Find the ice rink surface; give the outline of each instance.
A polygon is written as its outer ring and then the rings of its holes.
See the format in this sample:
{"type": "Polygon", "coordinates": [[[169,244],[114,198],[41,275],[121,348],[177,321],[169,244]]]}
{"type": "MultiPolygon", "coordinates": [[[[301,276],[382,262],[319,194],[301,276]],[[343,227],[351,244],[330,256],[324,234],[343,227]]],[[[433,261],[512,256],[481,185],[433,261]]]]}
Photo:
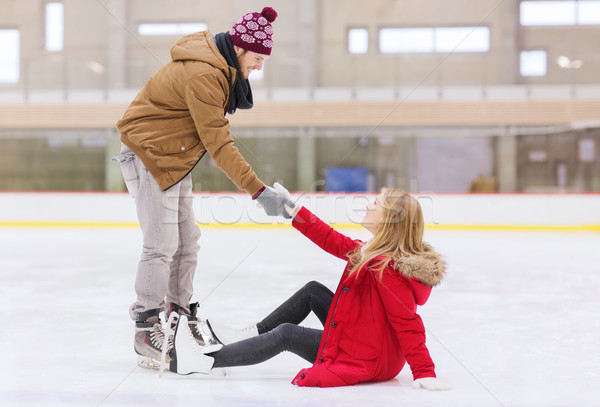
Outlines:
{"type": "MultiPolygon", "coordinates": [[[[1,228],[0,314],[2,318],[0,344],[5,358],[0,375],[0,406],[352,406],[600,406],[600,233],[428,231],[425,238],[446,257],[449,268],[445,280],[434,290],[427,305],[418,309],[427,329],[427,344],[434,360],[438,377],[453,386],[451,391],[433,392],[412,389],[412,377],[408,366],[392,381],[341,388],[297,388],[289,383],[298,370],[309,365],[294,354],[281,355],[259,366],[230,368],[208,375],[179,376],[169,373],[159,380],[157,372],[137,367],[133,346],[133,325],[127,310],[134,298],[133,286],[142,233],[136,228],[1,228]]],[[[202,237],[199,266],[195,277],[195,300],[201,302],[201,312],[237,328],[259,320],[306,282],[317,279],[334,290],[345,263],[326,254],[293,229],[204,228],[202,237]]],[[[368,233],[355,228],[341,231],[355,238],[368,238],[368,233]]],[[[304,324],[320,328],[318,320],[312,315],[304,324]]]]}

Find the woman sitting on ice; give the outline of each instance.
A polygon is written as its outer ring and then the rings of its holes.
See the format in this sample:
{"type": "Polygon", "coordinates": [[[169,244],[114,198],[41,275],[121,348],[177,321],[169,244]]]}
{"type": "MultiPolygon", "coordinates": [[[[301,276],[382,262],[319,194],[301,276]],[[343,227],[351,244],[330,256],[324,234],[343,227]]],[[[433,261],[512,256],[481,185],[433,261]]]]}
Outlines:
{"type": "Polygon", "coordinates": [[[213,368],[259,364],[284,351],[291,351],[311,363],[312,367],[300,371],[292,381],[294,385],[327,387],[353,385],[362,382],[384,381],[396,377],[407,361],[412,371],[415,389],[442,390],[449,387],[436,378],[433,363],[425,343],[425,327],[415,309],[426,302],[433,286],[439,283],[445,273],[445,263],[432,247],[423,242],[424,223],[420,204],[409,194],[399,189],[384,189],[374,202],[366,206],[366,214],[361,224],[374,235],[367,243],[352,239],[334,230],[304,207],[292,208],[293,226],[327,252],[348,261],[335,294],[320,283],[310,282],[259,323],[243,330],[233,330],[209,320],[215,336],[226,345],[219,351],[206,354],[193,338],[185,315],[180,315],[174,337],[170,370],[180,374],[207,373],[213,368]],[[324,330],[302,327],[298,325],[312,310],[323,324],[324,330]]]}

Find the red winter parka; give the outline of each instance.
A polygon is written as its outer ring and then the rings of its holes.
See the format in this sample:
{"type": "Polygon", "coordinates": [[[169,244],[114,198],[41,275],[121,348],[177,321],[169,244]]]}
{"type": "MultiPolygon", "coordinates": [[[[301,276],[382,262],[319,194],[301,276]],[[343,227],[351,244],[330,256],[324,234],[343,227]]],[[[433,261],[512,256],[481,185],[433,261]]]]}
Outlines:
{"type": "MultiPolygon", "coordinates": [[[[388,380],[397,376],[407,361],[412,371],[413,378],[435,377],[434,364],[425,345],[425,330],[422,320],[416,313],[416,307],[426,302],[433,286],[439,283],[445,272],[445,262],[427,244],[425,253],[404,258],[401,262],[390,264],[379,281],[374,271],[368,265],[361,269],[358,278],[349,275],[349,265],[346,266],[330,307],[316,361],[311,368],[301,370],[292,381],[294,385],[325,387],[352,385],[362,382],[371,382],[388,380]]],[[[293,220],[293,226],[327,252],[348,261],[348,254],[364,243],[350,238],[336,231],[305,208],[302,208],[293,220]]]]}

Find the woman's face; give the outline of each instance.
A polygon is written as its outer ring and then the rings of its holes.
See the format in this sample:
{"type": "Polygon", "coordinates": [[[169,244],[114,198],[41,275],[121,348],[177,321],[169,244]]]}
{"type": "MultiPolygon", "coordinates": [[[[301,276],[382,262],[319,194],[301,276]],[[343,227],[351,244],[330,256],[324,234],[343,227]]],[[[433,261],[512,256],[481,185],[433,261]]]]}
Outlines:
{"type": "Polygon", "coordinates": [[[361,224],[363,227],[375,235],[380,223],[383,221],[384,217],[385,210],[381,204],[383,201],[383,194],[379,194],[373,203],[368,204],[366,207],[366,212],[361,224]]]}

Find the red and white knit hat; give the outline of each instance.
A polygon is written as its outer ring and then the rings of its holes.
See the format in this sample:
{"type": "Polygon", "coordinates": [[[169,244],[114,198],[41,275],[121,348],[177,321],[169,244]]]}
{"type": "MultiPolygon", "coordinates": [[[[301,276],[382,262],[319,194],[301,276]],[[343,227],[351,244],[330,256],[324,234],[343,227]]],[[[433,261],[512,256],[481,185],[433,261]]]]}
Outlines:
{"type": "Polygon", "coordinates": [[[235,23],[229,32],[230,39],[233,44],[244,49],[261,54],[270,55],[273,45],[272,37],[273,31],[271,24],[279,14],[271,7],[264,7],[261,13],[254,12],[246,14],[235,23]]]}

